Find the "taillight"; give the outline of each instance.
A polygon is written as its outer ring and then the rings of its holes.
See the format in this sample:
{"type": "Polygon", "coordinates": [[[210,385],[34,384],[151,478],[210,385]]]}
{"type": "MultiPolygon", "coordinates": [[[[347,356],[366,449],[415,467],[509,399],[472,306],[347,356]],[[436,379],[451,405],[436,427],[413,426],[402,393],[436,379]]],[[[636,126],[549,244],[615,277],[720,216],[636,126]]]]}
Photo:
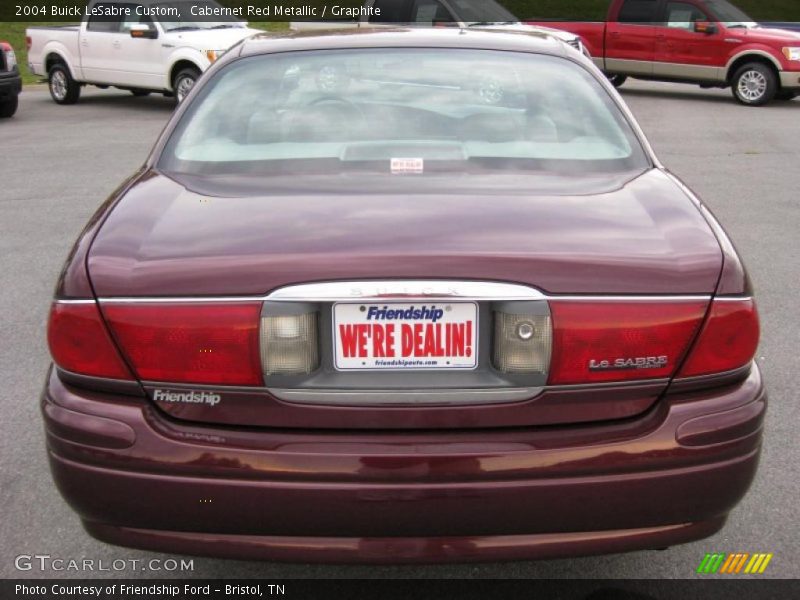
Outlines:
{"type": "Polygon", "coordinates": [[[32,37],[30,36],[26,36],[26,48],[29,53],[32,47],[32,37]]]}
{"type": "Polygon", "coordinates": [[[55,301],[51,309],[48,326],[48,344],[53,360],[59,368],[76,374],[94,377],[124,380],[134,380],[132,375],[119,354],[107,330],[97,305],[94,301],[66,302],[55,301]]]}
{"type": "Polygon", "coordinates": [[[161,382],[253,386],[263,385],[259,344],[259,327],[261,303],[107,303],[103,305],[104,314],[126,357],[139,378],[146,381],[161,382]]]}
{"type": "Polygon", "coordinates": [[[759,340],[759,320],[755,304],[752,299],[733,299],[721,298],[714,301],[708,318],[687,360],[679,373],[679,377],[691,377],[732,371],[748,365],[754,358],[759,340]]]}
{"type": "Polygon", "coordinates": [[[317,311],[302,314],[272,315],[264,316],[262,320],[261,345],[261,354],[265,375],[296,375],[309,374],[319,367],[319,351],[317,317],[317,311]]]}
{"type": "Polygon", "coordinates": [[[9,44],[5,43],[0,43],[0,52],[2,53],[5,65],[4,69],[7,71],[13,71],[17,66],[17,61],[15,53],[13,49],[9,44]]]}
{"type": "Polygon", "coordinates": [[[549,384],[578,384],[651,379],[671,377],[681,362],[704,317],[708,302],[700,300],[667,302],[653,301],[557,301],[549,303],[553,324],[553,351],[549,380],[549,384]]]}
{"type": "Polygon", "coordinates": [[[504,373],[535,374],[546,375],[550,362],[552,330],[550,315],[514,314],[501,311],[495,311],[495,322],[493,364],[497,370],[504,373]]]}

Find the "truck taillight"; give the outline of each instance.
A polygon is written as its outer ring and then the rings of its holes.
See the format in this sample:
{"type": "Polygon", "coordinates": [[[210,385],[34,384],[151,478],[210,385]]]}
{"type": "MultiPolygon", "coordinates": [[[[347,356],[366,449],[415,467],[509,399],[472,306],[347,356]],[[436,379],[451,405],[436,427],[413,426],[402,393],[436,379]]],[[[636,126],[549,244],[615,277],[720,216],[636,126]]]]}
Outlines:
{"type": "Polygon", "coordinates": [[[133,376],[119,354],[104,323],[97,304],[93,301],[74,301],[54,302],[51,308],[48,325],[48,343],[51,355],[55,363],[60,369],[81,375],[102,378],[122,380],[133,380],[133,376]]]}
{"type": "Polygon", "coordinates": [[[219,385],[263,386],[259,344],[260,302],[226,303],[112,303],[103,303],[102,309],[111,329],[137,376],[143,381],[219,385]]]}
{"type": "Polygon", "coordinates": [[[705,300],[671,301],[632,301],[558,300],[550,303],[553,326],[553,352],[549,378],[550,385],[579,384],[668,378],[675,374],[699,328],[708,306],[705,300]]]}
{"type": "Polygon", "coordinates": [[[26,36],[26,48],[29,53],[32,47],[32,40],[31,36],[26,36]]]}
{"type": "Polygon", "coordinates": [[[678,377],[692,377],[733,371],[746,366],[753,360],[758,346],[760,332],[758,315],[754,301],[750,298],[718,298],[713,303],[707,320],[703,327],[697,340],[680,372],[678,377]]]}

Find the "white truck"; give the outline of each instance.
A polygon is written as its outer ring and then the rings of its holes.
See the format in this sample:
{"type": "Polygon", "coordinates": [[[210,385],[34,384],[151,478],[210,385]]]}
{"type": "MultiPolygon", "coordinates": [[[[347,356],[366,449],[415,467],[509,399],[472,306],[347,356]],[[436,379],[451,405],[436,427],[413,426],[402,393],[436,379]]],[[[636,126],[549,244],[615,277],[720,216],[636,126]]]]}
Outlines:
{"type": "Polygon", "coordinates": [[[341,19],[321,22],[292,22],[290,26],[293,30],[336,29],[359,27],[394,27],[398,26],[479,28],[521,33],[544,34],[556,38],[588,56],[588,53],[579,36],[558,29],[522,23],[514,14],[494,0],[366,0],[362,7],[356,9],[333,7],[332,19],[341,19]]]}
{"type": "Polygon", "coordinates": [[[114,87],[130,91],[136,96],[144,96],[156,91],[174,97],[178,103],[186,96],[202,73],[229,48],[241,40],[258,32],[225,13],[225,9],[212,0],[91,0],[87,5],[81,24],[77,26],[47,27],[31,27],[26,31],[28,48],[28,67],[33,74],[47,77],[52,98],[57,104],[73,104],[78,101],[82,86],[114,87]]]}

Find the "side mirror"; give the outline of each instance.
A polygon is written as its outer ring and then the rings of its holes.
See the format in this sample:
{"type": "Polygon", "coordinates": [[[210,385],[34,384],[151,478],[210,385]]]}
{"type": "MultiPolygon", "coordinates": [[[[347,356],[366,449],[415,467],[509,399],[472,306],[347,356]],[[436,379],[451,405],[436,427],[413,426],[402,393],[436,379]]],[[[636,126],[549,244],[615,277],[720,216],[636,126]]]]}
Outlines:
{"type": "Polygon", "coordinates": [[[143,23],[139,23],[131,25],[130,31],[130,35],[132,38],[153,39],[158,39],[158,32],[155,28],[143,23]]]}
{"type": "Polygon", "coordinates": [[[717,24],[705,21],[695,21],[694,31],[698,33],[703,33],[709,35],[715,34],[718,31],[717,24]]]}

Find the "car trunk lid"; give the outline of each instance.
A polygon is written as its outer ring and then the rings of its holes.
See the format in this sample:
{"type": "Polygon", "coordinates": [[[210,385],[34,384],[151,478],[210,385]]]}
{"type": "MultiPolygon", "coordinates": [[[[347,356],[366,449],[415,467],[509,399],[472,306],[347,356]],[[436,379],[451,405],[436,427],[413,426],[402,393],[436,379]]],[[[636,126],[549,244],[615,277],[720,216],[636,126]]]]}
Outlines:
{"type": "MultiPolygon", "coordinates": [[[[193,190],[154,172],[144,177],[114,209],[93,243],[88,260],[90,277],[110,327],[130,363],[146,360],[148,344],[131,344],[129,336],[149,321],[172,318],[185,306],[236,306],[242,315],[258,314],[264,298],[273,291],[314,282],[440,280],[507,282],[537,291],[551,305],[557,344],[559,319],[587,329],[580,302],[627,302],[633,312],[659,298],[668,305],[691,302],[692,323],[686,320],[668,365],[623,382],[603,375],[616,367],[602,361],[619,356],[626,367],[644,359],[647,368],[657,369],[662,338],[650,335],[652,353],[599,354],[592,359],[599,375],[582,388],[571,374],[529,389],[530,394],[489,403],[391,404],[305,402],[250,379],[188,380],[139,375],[152,398],[162,410],[177,418],[230,425],[373,429],[498,427],[574,423],[624,418],[642,413],[654,405],[695,334],[719,278],[722,260],[719,244],[702,215],[665,174],[655,170],[618,185],[608,181],[591,189],[556,185],[548,193],[497,190],[493,193],[375,194],[366,189],[349,193],[288,193],[280,190],[223,197],[193,190]],[[156,309],[142,318],[143,310],[124,307],[143,304],[156,309]]],[[[219,317],[201,317],[200,322],[230,322],[235,335],[208,333],[224,347],[247,348],[241,363],[258,364],[258,323],[238,325],[229,310],[219,317]]],[[[174,335],[157,338],[166,361],[174,335]]],[[[642,320],[659,318],[652,305],[644,310],[642,320]]],[[[471,381],[455,389],[474,389],[482,384],[471,381]]],[[[595,346],[591,336],[572,343],[595,346]]],[[[481,344],[492,343],[484,324],[481,344]]]]}

